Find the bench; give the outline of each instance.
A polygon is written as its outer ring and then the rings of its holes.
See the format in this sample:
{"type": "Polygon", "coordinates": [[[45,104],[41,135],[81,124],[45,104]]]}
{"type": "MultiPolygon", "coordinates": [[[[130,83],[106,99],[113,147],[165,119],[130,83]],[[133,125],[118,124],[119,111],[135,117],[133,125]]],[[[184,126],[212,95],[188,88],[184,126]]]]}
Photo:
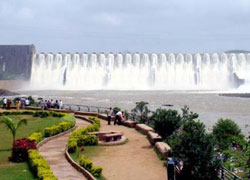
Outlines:
{"type": "Polygon", "coordinates": [[[126,121],[122,121],[122,123],[123,125],[128,127],[135,128],[136,124],[137,124],[137,122],[129,120],[124,120],[126,121]]]}
{"type": "Polygon", "coordinates": [[[158,134],[154,132],[150,131],[148,133],[148,138],[151,144],[153,145],[157,142],[161,142],[162,141],[162,137],[158,134]]]}
{"type": "Polygon", "coordinates": [[[157,150],[161,155],[163,158],[167,158],[167,152],[171,150],[171,148],[167,143],[161,142],[157,142],[156,141],[155,146],[157,150]]]}
{"type": "Polygon", "coordinates": [[[106,142],[115,141],[120,140],[122,136],[122,133],[113,133],[111,134],[107,134],[103,135],[104,138],[106,142]]]}
{"type": "Polygon", "coordinates": [[[136,130],[138,130],[142,132],[143,134],[147,135],[149,131],[154,131],[153,128],[150,127],[144,124],[136,124],[135,126],[136,130]]]}

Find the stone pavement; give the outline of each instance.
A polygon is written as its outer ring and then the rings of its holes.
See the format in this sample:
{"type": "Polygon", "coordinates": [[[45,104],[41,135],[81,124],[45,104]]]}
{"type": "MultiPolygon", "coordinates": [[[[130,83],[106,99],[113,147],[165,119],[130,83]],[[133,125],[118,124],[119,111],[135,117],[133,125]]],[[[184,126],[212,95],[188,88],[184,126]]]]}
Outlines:
{"type": "MultiPolygon", "coordinates": [[[[65,157],[65,150],[68,140],[70,133],[68,133],[60,137],[53,139],[40,147],[39,149],[39,153],[45,158],[50,165],[51,170],[53,171],[55,176],[60,180],[85,180],[86,178],[69,164],[65,157]]],[[[77,119],[76,124],[77,128],[80,128],[89,125],[89,123],[85,121],[77,119]]]]}

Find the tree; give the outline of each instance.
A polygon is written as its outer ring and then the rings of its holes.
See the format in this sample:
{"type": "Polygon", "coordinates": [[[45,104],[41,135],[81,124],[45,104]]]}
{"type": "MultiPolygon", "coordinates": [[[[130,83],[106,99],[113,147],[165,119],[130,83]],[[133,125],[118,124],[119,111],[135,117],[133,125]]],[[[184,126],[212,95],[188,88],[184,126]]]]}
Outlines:
{"type": "Polygon", "coordinates": [[[222,119],[222,118],[217,121],[217,122],[213,127],[213,134],[218,142],[218,145],[220,149],[224,150],[228,148],[233,141],[237,140],[244,139],[244,137],[241,133],[241,129],[239,127],[235,122],[230,119],[222,119]]]}
{"type": "Polygon", "coordinates": [[[191,111],[189,111],[189,107],[186,105],[181,109],[182,111],[182,120],[183,122],[197,119],[199,116],[198,114],[191,111]]]}
{"type": "Polygon", "coordinates": [[[11,131],[13,138],[13,145],[16,138],[16,133],[19,127],[21,127],[23,125],[27,125],[27,120],[25,119],[19,120],[16,124],[13,120],[13,119],[10,118],[5,116],[3,120],[1,121],[0,122],[4,124],[7,128],[8,129],[11,131]]]}
{"type": "Polygon", "coordinates": [[[145,123],[148,119],[148,115],[150,112],[150,111],[147,106],[148,104],[147,102],[141,101],[140,102],[136,102],[136,107],[133,109],[131,111],[139,116],[139,122],[141,123],[145,123]]]}
{"type": "Polygon", "coordinates": [[[153,120],[154,130],[164,139],[165,139],[171,135],[176,130],[181,126],[181,118],[177,111],[169,109],[169,110],[159,108],[159,109],[156,110],[151,117],[152,122],[153,120]]]}
{"type": "Polygon", "coordinates": [[[184,162],[184,166],[182,172],[181,171],[182,176],[186,179],[201,180],[212,180],[217,179],[217,174],[216,170],[218,169],[219,165],[218,161],[214,161],[214,140],[212,135],[206,133],[205,126],[203,123],[192,120],[184,122],[183,129],[176,135],[175,139],[171,145],[172,147],[172,152],[174,157],[184,162]]]}

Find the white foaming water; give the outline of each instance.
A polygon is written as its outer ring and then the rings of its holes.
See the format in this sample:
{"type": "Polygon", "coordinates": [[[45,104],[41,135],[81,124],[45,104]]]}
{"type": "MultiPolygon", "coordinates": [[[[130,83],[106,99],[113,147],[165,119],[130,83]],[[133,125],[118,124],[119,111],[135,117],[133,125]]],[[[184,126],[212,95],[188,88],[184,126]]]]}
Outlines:
{"type": "Polygon", "coordinates": [[[33,59],[33,63],[30,83],[31,89],[50,89],[73,90],[98,90],[102,89],[111,90],[230,90],[238,87],[237,78],[244,79],[245,83],[238,89],[246,91],[250,91],[250,54],[199,54],[148,54],[119,54],[80,54],[77,53],[73,54],[36,54],[33,59]]]}

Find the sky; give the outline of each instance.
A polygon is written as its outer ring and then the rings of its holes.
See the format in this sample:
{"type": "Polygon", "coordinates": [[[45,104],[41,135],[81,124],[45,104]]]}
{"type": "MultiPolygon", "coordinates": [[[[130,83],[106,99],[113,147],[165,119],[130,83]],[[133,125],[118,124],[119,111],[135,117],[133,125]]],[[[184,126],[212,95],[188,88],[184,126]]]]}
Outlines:
{"type": "Polygon", "coordinates": [[[34,44],[38,52],[89,52],[146,52],[150,53],[169,52],[190,53],[201,52],[223,52],[227,50],[236,49],[250,50],[250,0],[0,0],[0,44],[34,44]]]}

